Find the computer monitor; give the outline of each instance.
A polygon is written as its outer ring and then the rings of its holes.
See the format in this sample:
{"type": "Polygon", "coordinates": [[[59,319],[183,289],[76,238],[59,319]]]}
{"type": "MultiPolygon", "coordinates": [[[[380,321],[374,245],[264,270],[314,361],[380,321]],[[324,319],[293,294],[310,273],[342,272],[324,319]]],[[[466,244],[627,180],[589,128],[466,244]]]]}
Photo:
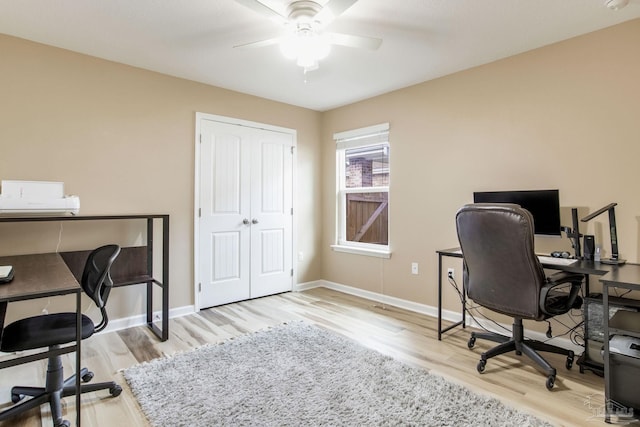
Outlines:
{"type": "Polygon", "coordinates": [[[474,192],[474,203],[510,203],[517,204],[531,213],[534,220],[534,231],[536,235],[544,235],[561,236],[561,230],[559,196],[559,190],[524,190],[522,191],[502,191],[474,192]]]}

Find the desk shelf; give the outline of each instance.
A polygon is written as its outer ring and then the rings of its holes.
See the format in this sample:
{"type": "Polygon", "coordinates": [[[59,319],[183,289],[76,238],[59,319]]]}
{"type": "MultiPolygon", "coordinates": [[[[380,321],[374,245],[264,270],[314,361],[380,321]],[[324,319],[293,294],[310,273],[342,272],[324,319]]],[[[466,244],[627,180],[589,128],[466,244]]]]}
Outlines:
{"type": "MultiPolygon", "coordinates": [[[[6,217],[0,216],[0,223],[37,222],[76,221],[145,220],[147,227],[147,239],[145,246],[122,248],[121,253],[112,266],[111,273],[115,287],[147,284],[146,299],[146,324],[161,341],[168,340],[169,300],[169,214],[137,214],[133,215],[97,215],[75,216],[38,216],[6,217]],[[153,277],[154,229],[154,220],[162,221],[162,237],[161,241],[162,255],[162,282],[153,277]],[[161,329],[153,323],[153,292],[155,286],[161,290],[161,329]]],[[[90,250],[85,251],[61,252],[61,256],[77,280],[80,282],[85,262],[90,250]]]]}
{"type": "Polygon", "coordinates": [[[618,311],[609,321],[609,336],[617,334],[640,338],[640,313],[636,312],[622,311],[618,311]]]}
{"type": "MultiPolygon", "coordinates": [[[[605,419],[607,423],[611,422],[611,416],[616,416],[623,421],[628,421],[628,417],[637,418],[640,408],[640,399],[637,393],[637,385],[640,380],[640,359],[623,354],[610,352],[610,338],[614,335],[622,335],[640,339],[640,312],[632,311],[617,311],[613,316],[605,318],[604,329],[605,401],[607,402],[605,414],[605,419]]],[[[611,298],[609,294],[611,288],[619,288],[640,291],[640,265],[628,263],[615,269],[600,279],[603,285],[603,300],[604,312],[608,313],[611,298]]]]}

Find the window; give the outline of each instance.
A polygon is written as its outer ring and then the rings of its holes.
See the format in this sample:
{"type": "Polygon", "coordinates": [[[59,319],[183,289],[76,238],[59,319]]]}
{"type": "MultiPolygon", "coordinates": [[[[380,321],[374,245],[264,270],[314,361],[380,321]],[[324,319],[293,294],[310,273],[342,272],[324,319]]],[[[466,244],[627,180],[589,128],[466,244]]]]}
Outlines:
{"type": "Polygon", "coordinates": [[[388,218],[389,206],[389,124],[384,124],[335,134],[337,166],[337,234],[335,250],[385,257],[389,257],[389,222],[388,218]]]}

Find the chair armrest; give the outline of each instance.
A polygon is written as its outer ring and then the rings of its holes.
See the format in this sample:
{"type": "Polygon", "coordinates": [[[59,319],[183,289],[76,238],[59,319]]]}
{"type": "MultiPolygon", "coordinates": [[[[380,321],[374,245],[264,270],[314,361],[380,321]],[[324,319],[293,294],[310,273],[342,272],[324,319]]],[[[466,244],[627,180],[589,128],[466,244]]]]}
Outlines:
{"type": "Polygon", "coordinates": [[[585,275],[576,273],[561,271],[547,277],[547,283],[542,286],[540,296],[540,310],[548,316],[553,316],[566,313],[573,308],[579,308],[574,306],[578,297],[585,275]],[[548,304],[547,300],[553,293],[552,291],[557,287],[567,283],[571,283],[571,288],[568,294],[567,293],[566,303],[559,307],[548,304]]]}

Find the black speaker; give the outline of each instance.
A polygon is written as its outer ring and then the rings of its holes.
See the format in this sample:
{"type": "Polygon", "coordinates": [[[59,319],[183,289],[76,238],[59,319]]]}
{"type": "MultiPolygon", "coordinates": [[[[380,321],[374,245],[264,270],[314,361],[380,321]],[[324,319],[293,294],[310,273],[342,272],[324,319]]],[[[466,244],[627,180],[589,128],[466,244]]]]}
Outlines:
{"type": "Polygon", "coordinates": [[[592,260],[594,259],[595,247],[595,239],[593,235],[584,235],[583,242],[583,247],[584,259],[587,260],[592,260]]]}

